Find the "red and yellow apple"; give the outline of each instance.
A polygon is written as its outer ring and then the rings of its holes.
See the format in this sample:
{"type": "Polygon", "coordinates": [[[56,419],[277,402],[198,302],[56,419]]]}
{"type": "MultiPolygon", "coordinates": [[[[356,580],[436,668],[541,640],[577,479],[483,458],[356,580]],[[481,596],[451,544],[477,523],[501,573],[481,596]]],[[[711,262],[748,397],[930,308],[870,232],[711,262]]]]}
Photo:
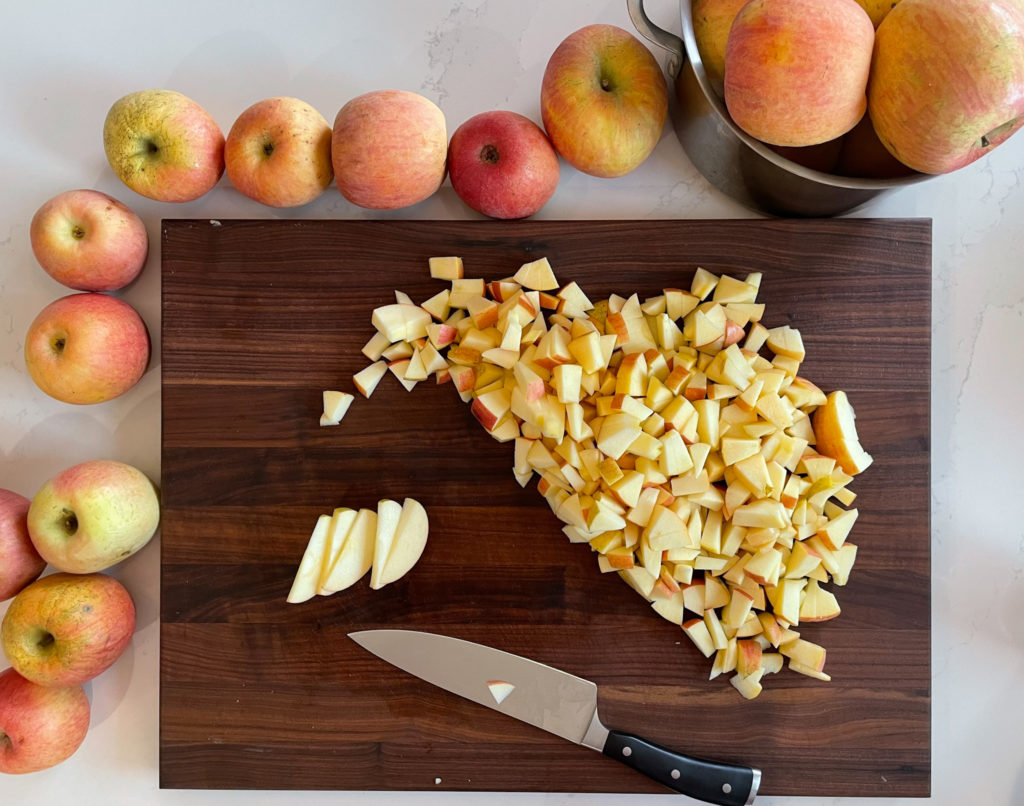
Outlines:
{"type": "Polygon", "coordinates": [[[900,161],[921,173],[942,174],[957,170],[982,157],[1024,126],[1024,5],[1018,0],[902,0],[879,24],[868,92],[869,112],[877,134],[888,150],[900,161]]]}
{"type": "Polygon", "coordinates": [[[132,190],[151,199],[168,202],[186,202],[199,198],[215,186],[224,170],[224,135],[213,117],[197,102],[178,92],[162,89],[149,89],[131,93],[117,100],[108,111],[103,128],[103,142],[107,158],[115,174],[132,190]]]}
{"type": "Polygon", "coordinates": [[[260,101],[246,109],[236,120],[226,136],[224,155],[227,175],[232,184],[242,194],[262,204],[275,207],[294,207],[310,203],[323,192],[333,179],[331,155],[332,127],[316,109],[304,101],[290,97],[274,97],[260,101]]]}
{"type": "Polygon", "coordinates": [[[156,486],[141,470],[122,462],[107,460],[92,460],[69,467],[45,482],[33,498],[27,516],[27,525],[32,542],[41,556],[58,570],[79,574],[86,574],[104,570],[136,553],[150,541],[159,525],[160,505],[156,486]]]}
{"type": "Polygon", "coordinates": [[[560,173],[558,157],[546,134],[529,118],[511,111],[489,111],[473,116],[458,127],[451,138],[448,154],[449,175],[456,194],[473,210],[497,219],[518,219],[533,215],[550,199],[557,187],[560,173]]]}
{"type": "Polygon", "coordinates": [[[122,654],[132,638],[135,626],[135,607],[129,592],[115,578],[102,574],[81,575],[58,573],[43,577],[23,589],[12,601],[0,626],[0,646],[11,665],[21,676],[42,686],[74,686],[93,679],[110,667],[122,654]]]}
{"type": "Polygon", "coordinates": [[[876,29],[887,15],[901,0],[856,0],[865,10],[868,14],[873,24],[876,29]]]}
{"type": "Polygon", "coordinates": [[[30,500],[17,493],[8,490],[0,489],[0,601],[5,601],[15,595],[27,585],[39,577],[47,565],[35,548],[30,538],[27,517],[30,506],[30,500]]]}
{"type": "Polygon", "coordinates": [[[865,10],[854,0],[752,0],[739,11],[729,32],[725,62],[725,101],[733,122],[753,137],[772,145],[800,147],[819,144],[839,137],[856,125],[866,111],[866,90],[874,40],[874,28],[865,10]]]}
{"type": "Polygon", "coordinates": [[[48,274],[63,285],[82,291],[111,291],[123,288],[136,278],[144,266],[148,251],[148,239],[145,226],[139,216],[121,202],[100,191],[81,189],[67,191],[50,199],[37,210],[30,223],[30,243],[37,261],[48,274]]]}
{"type": "Polygon", "coordinates": [[[557,152],[580,172],[600,177],[619,177],[635,169],[647,158],[659,141],[667,115],[667,85],[658,63],[648,49],[632,34],[614,25],[594,24],[578,30],[562,41],[550,57],[542,79],[541,96],[542,123],[557,152]]]}
{"type": "Polygon", "coordinates": [[[25,359],[29,374],[42,391],[63,402],[85,404],[104,402],[123,394],[136,384],[145,372],[150,356],[150,342],[145,323],[130,305],[116,298],[97,293],[82,293],[67,296],[50,303],[36,317],[30,326],[25,341],[25,359]]]}
{"type": "Polygon", "coordinates": [[[750,0],[692,0],[692,21],[694,36],[702,63],[708,77],[720,92],[722,89],[725,71],[725,55],[730,28],[738,12],[750,0]]]}
{"type": "Polygon", "coordinates": [[[12,668],[0,672],[0,774],[25,774],[50,768],[66,760],[80,747],[88,731],[90,719],[90,703],[80,685],[56,687],[43,686],[25,679],[12,668]]]}
{"type": "Polygon", "coordinates": [[[346,103],[338,112],[333,126],[332,147],[333,167],[339,191],[349,201],[361,207],[373,209],[398,209],[416,204],[428,198],[438,190],[445,178],[448,140],[444,114],[433,102],[419,94],[402,90],[379,90],[363,94],[346,103]]]}

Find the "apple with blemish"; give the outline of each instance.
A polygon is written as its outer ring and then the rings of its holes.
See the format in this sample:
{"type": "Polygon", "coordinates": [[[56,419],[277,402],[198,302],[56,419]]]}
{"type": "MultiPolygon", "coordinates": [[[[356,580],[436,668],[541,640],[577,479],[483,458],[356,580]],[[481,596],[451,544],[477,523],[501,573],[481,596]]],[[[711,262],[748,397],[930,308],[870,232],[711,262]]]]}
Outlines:
{"type": "Polygon", "coordinates": [[[148,252],[148,238],[145,226],[137,214],[115,198],[96,190],[80,189],[63,192],[45,202],[33,216],[30,226],[30,241],[33,252],[41,267],[56,281],[75,290],[97,292],[118,290],[132,282],[143,269],[148,252]]]}
{"type": "Polygon", "coordinates": [[[106,574],[78,574],[56,573],[39,579],[22,590],[11,603],[0,626],[0,645],[12,667],[26,679],[43,686],[75,686],[95,678],[115,663],[129,644],[135,628],[136,612],[132,597],[120,582],[106,574]]]}
{"type": "Polygon", "coordinates": [[[331,148],[332,127],[320,113],[308,103],[294,97],[274,97],[262,100],[247,108],[235,121],[227,135],[224,150],[226,172],[233,186],[242,194],[264,205],[281,208],[302,206],[318,198],[333,180],[331,148]]]}
{"type": "Polygon", "coordinates": [[[103,145],[108,160],[115,174],[132,190],[154,200],[168,202],[189,202],[201,197],[216,185],[224,170],[224,136],[214,118],[197,102],[179,92],[163,89],[149,89],[130,93],[117,100],[108,111],[103,128],[103,145]]]}

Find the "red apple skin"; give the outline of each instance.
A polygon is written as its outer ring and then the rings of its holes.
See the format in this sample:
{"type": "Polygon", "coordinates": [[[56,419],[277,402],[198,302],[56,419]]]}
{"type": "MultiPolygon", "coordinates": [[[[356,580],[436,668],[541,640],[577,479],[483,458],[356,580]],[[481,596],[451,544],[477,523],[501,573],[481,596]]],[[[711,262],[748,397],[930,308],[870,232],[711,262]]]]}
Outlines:
{"type": "Polygon", "coordinates": [[[132,282],[143,269],[148,252],[148,238],[144,223],[131,209],[116,199],[97,190],[79,189],[61,193],[44,203],[34,215],[30,225],[30,242],[37,261],[51,277],[72,289],[97,292],[118,290],[132,282]]]}
{"type": "Polygon", "coordinates": [[[80,747],[88,731],[90,720],[90,703],[81,686],[55,687],[44,687],[25,679],[12,668],[0,672],[0,773],[13,774],[25,774],[50,768],[66,760],[80,747]]]}
{"type": "Polygon", "coordinates": [[[116,298],[96,293],[83,293],[66,296],[51,303],[40,312],[30,326],[25,340],[25,358],[28,371],[40,389],[56,399],[73,404],[89,404],[107,401],[126,392],[135,385],[145,372],[150,356],[150,341],[144,321],[131,306],[116,298]]]}
{"type": "Polygon", "coordinates": [[[238,117],[227,135],[225,145],[225,162],[228,178],[240,193],[262,204],[275,207],[293,207],[305,205],[320,196],[333,179],[331,148],[332,128],[314,107],[296,98],[274,97],[254,103],[238,117]]]}
{"type": "Polygon", "coordinates": [[[207,110],[194,100],[173,90],[147,89],[125,95],[112,105],[104,121],[103,132],[104,151],[113,171],[128,187],[141,195],[158,201],[182,203],[200,198],[217,184],[224,170],[224,136],[217,123],[207,110]]]}
{"type": "Polygon", "coordinates": [[[36,550],[29,536],[28,522],[29,499],[15,492],[0,489],[0,601],[6,601],[40,576],[47,564],[36,550]]]}
{"type": "Polygon", "coordinates": [[[725,61],[725,102],[735,124],[753,137],[771,145],[794,147],[813,146],[839,137],[856,125],[866,111],[866,94],[875,30],[868,13],[854,0],[752,0],[738,12],[728,36],[725,61]]]}
{"type": "Polygon", "coordinates": [[[553,196],[558,184],[560,171],[557,154],[542,129],[525,116],[509,111],[490,111],[473,116],[456,129],[450,141],[448,155],[449,175],[455,192],[473,210],[496,219],[519,219],[534,215],[553,196]]]}
{"type": "Polygon", "coordinates": [[[902,0],[879,24],[868,93],[870,115],[879,139],[899,161],[922,173],[943,175],[975,162],[1024,126],[1024,5],[1018,0],[902,0]]]}
{"type": "Polygon", "coordinates": [[[614,25],[596,24],[577,30],[560,43],[548,61],[542,80],[541,107],[543,125],[557,152],[576,169],[586,174],[607,178],[622,176],[637,168],[650,154],[659,141],[667,117],[668,105],[666,80],[651,52],[632,34],[614,25]]]}
{"type": "Polygon", "coordinates": [[[378,90],[353,98],[339,110],[334,123],[332,138],[332,161],[338,189],[349,202],[368,209],[397,209],[414,205],[428,198],[438,190],[445,178],[448,140],[444,114],[432,101],[418,94],[402,90],[378,90]]]}
{"type": "Polygon", "coordinates": [[[37,580],[21,591],[11,602],[0,627],[0,644],[12,667],[26,679],[43,686],[72,686],[84,683],[96,677],[113,665],[130,643],[135,628],[136,612],[132,597],[119,581],[105,574],[78,574],[56,573],[37,580]]]}

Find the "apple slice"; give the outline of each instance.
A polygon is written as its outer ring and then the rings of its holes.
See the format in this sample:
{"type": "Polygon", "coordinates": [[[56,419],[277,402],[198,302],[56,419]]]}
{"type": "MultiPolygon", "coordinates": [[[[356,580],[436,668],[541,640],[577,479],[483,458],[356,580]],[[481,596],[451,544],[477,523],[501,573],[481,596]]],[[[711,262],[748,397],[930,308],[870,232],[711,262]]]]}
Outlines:
{"type": "Polygon", "coordinates": [[[324,595],[324,587],[329,575],[342,551],[350,529],[357,515],[356,511],[341,506],[333,511],[324,548],[324,558],[317,586],[317,595],[324,595]]]}
{"type": "Polygon", "coordinates": [[[324,551],[332,516],[320,515],[309,539],[291,588],[286,601],[290,603],[300,603],[308,600],[316,594],[319,583],[324,557],[324,551]]]}
{"type": "Polygon", "coordinates": [[[429,529],[429,522],[424,506],[414,499],[406,498],[400,508],[396,502],[385,500],[380,503],[385,506],[385,511],[379,510],[379,518],[385,519],[384,528],[378,527],[371,585],[372,589],[378,589],[404,576],[418,561],[426,545],[429,529]]]}
{"type": "Polygon", "coordinates": [[[543,257],[537,260],[523,264],[512,278],[524,288],[542,291],[547,291],[559,288],[559,284],[555,276],[552,268],[547,258],[543,257]]]}
{"type": "Polygon", "coordinates": [[[409,304],[393,303],[375,308],[372,313],[371,322],[392,343],[403,341],[410,341],[427,336],[427,327],[431,322],[431,314],[419,306],[409,304]]]}
{"type": "MultiPolygon", "coordinates": [[[[377,516],[373,510],[364,508],[352,513],[350,526],[340,545],[328,574],[318,592],[322,595],[329,595],[349,587],[364,576],[372,565],[377,516]]],[[[338,532],[344,526],[341,522],[338,526],[338,532]]],[[[351,516],[343,515],[341,519],[346,520],[351,516]]]]}
{"type": "Polygon", "coordinates": [[[815,446],[818,452],[836,460],[846,474],[856,475],[864,471],[873,461],[872,456],[864,450],[860,443],[855,426],[855,413],[845,393],[840,390],[827,395],[825,404],[815,410],[812,421],[816,442],[815,446]]]}

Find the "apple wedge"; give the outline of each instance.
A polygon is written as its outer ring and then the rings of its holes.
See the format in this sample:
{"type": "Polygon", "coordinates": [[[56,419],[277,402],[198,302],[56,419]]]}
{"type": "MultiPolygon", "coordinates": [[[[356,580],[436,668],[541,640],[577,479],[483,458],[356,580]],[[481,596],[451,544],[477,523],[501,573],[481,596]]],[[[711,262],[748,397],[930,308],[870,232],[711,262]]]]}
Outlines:
{"type": "Polygon", "coordinates": [[[332,516],[322,515],[319,516],[309,539],[291,588],[286,600],[289,603],[300,603],[308,600],[316,595],[324,559],[324,552],[332,516]]]}
{"type": "Polygon", "coordinates": [[[336,544],[335,556],[318,593],[322,595],[329,595],[349,587],[364,576],[372,565],[374,539],[376,528],[376,513],[368,508],[355,511],[350,509],[340,513],[335,509],[335,517],[339,518],[337,529],[338,534],[345,530],[340,543],[336,544]]]}
{"type": "MultiPolygon", "coordinates": [[[[387,541],[387,524],[384,533],[386,546],[378,539],[371,578],[371,588],[378,589],[397,580],[403,576],[418,562],[426,545],[429,529],[428,516],[422,504],[411,498],[406,498],[398,510],[398,516],[391,534],[391,539],[387,541]]],[[[389,506],[389,518],[394,517],[394,508],[389,506]]]]}
{"type": "Polygon", "coordinates": [[[320,419],[320,426],[338,425],[344,417],[354,399],[353,394],[332,390],[324,390],[322,394],[323,406],[323,412],[320,419]]]}
{"type": "Polygon", "coordinates": [[[818,452],[835,459],[846,474],[856,475],[864,471],[873,461],[872,456],[861,447],[855,424],[855,413],[844,391],[838,390],[828,395],[824,404],[815,410],[812,419],[813,428],[818,452]]]}

